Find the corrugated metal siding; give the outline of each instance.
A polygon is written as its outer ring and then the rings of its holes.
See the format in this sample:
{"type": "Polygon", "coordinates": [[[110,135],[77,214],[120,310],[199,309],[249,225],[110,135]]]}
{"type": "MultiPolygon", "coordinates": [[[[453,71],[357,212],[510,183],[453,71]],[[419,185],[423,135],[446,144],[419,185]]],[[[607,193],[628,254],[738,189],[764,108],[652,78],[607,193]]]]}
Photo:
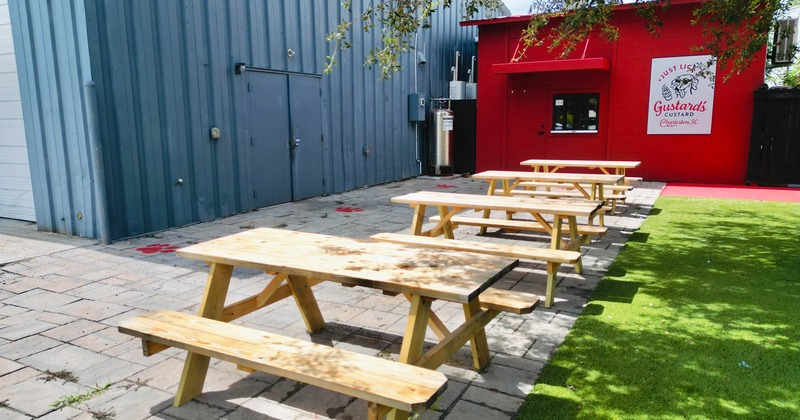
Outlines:
{"type": "Polygon", "coordinates": [[[7,1],[0,1],[0,134],[0,193],[0,217],[35,221],[35,214],[32,188],[25,136],[18,78],[17,74],[9,10],[7,1]]]}
{"type": "Polygon", "coordinates": [[[87,237],[97,237],[86,119],[84,109],[83,82],[89,79],[89,59],[85,34],[85,15],[82,1],[63,2],[59,1],[47,2],[36,0],[13,0],[9,3],[20,86],[37,221],[39,229],[87,237]]]}
{"type": "MultiPolygon", "coordinates": [[[[84,0],[45,3],[34,0],[19,0],[24,45],[39,55],[26,59],[28,73],[35,74],[35,83],[22,88],[36,94],[29,105],[37,141],[48,146],[33,152],[40,161],[35,169],[41,194],[50,201],[41,211],[55,221],[81,207],[91,197],[89,186],[79,183],[87,169],[84,124],[77,124],[70,130],[47,121],[76,121],[71,113],[81,111],[80,81],[88,79],[88,64],[97,86],[99,123],[103,149],[112,238],[126,237],[232,214],[252,209],[250,165],[244,146],[249,119],[245,77],[234,75],[234,63],[275,70],[319,74],[332,47],[324,38],[342,20],[340,3],[318,0],[271,1],[267,0],[85,0],[86,15],[82,14],[84,0]],[[54,42],[73,44],[82,36],[82,17],[86,16],[85,43],[55,51],[54,42]],[[217,126],[223,131],[221,140],[210,140],[208,129],[217,126]],[[46,159],[70,151],[69,158],[60,163],[46,159]],[[49,55],[60,58],[53,63],[41,61],[49,55]],[[54,181],[49,173],[70,175],[54,181]],[[52,186],[60,180],[67,192],[52,186]],[[47,26],[48,16],[60,25],[47,26]],[[63,102],[74,105],[69,110],[58,105],[63,102]],[[53,105],[55,114],[43,112],[53,105]]],[[[354,48],[341,54],[334,74],[322,77],[325,194],[417,175],[415,124],[407,122],[407,95],[415,90],[413,69],[417,69],[418,91],[445,97],[455,49],[461,50],[467,58],[474,53],[475,28],[458,27],[462,12],[456,7],[434,14],[434,29],[422,31],[417,46],[427,55],[428,65],[419,68],[413,55],[402,58],[405,70],[388,81],[378,82],[379,72],[363,67],[364,52],[378,44],[374,34],[353,33],[354,48]]],[[[93,236],[94,232],[73,227],[74,220],[50,228],[60,232],[93,236]]],[[[362,1],[354,1],[353,9],[360,10],[362,1]]]]}
{"type": "MultiPolygon", "coordinates": [[[[106,157],[113,237],[124,237],[251,210],[249,163],[242,148],[249,119],[245,78],[232,74],[235,61],[254,67],[319,75],[332,46],[324,38],[342,19],[339,3],[313,0],[273,1],[163,1],[94,1],[87,6],[91,56],[94,74],[98,85],[99,110],[106,157]],[[220,128],[224,136],[218,141],[211,140],[207,132],[213,125],[220,128]],[[182,185],[175,184],[178,178],[186,180],[182,185]],[[286,53],[290,49],[296,53],[292,58],[286,53]]],[[[378,82],[378,71],[363,68],[364,52],[378,44],[374,34],[353,33],[353,48],[341,54],[335,74],[323,77],[324,170],[327,194],[417,175],[415,126],[407,121],[407,94],[413,92],[413,71],[406,71],[385,82],[378,82]]],[[[403,58],[406,69],[417,69],[420,90],[432,92],[434,97],[446,95],[449,72],[456,48],[470,56],[474,50],[475,29],[458,27],[461,12],[457,9],[436,13],[434,29],[422,32],[417,45],[428,54],[429,65],[419,69],[413,56],[403,58]]]]}

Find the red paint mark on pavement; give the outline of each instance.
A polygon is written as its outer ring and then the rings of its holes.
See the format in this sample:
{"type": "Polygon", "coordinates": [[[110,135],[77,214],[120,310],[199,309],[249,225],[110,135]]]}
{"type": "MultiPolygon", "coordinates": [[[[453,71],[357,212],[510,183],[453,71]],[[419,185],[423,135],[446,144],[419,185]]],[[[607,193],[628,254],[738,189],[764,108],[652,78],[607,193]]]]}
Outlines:
{"type": "Polygon", "coordinates": [[[170,253],[174,252],[180,248],[176,245],[164,244],[152,244],[145,247],[135,249],[145,254],[164,253],[170,253]]]}
{"type": "Polygon", "coordinates": [[[353,212],[362,212],[363,210],[362,208],[354,207],[339,207],[334,211],[340,212],[344,212],[348,213],[353,212]]]}
{"type": "Polygon", "coordinates": [[[456,185],[444,184],[437,184],[436,186],[439,188],[445,188],[443,189],[452,188],[457,188],[457,186],[456,185]]]}

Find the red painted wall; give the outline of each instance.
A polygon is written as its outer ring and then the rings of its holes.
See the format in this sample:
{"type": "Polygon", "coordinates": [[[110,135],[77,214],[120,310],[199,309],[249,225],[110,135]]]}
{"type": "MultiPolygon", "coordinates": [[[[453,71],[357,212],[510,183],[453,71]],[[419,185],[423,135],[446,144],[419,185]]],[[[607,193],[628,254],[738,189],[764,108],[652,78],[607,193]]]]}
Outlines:
{"type": "MultiPolygon", "coordinates": [[[[665,25],[657,37],[649,35],[642,20],[631,10],[616,11],[615,20],[620,31],[618,40],[612,43],[596,34],[591,36],[585,57],[606,57],[611,63],[610,71],[589,70],[500,75],[492,73],[492,64],[510,62],[526,19],[513,19],[479,22],[478,72],[477,151],[476,170],[503,169],[523,169],[517,163],[528,158],[640,160],[643,165],[627,174],[649,180],[715,183],[744,183],[753,105],[753,90],[763,83],[765,49],[760,52],[748,70],[723,82],[724,71],[718,68],[711,131],[710,135],[647,135],[647,113],[651,59],[663,57],[701,55],[690,48],[699,42],[702,28],[690,26],[692,4],[677,4],[661,15],[665,25]],[[595,134],[550,134],[553,94],[573,92],[600,92],[599,132],[595,134]]],[[[541,48],[530,48],[522,62],[555,59],[554,55],[541,48]]],[[[569,58],[580,58],[584,50],[580,48],[569,58]]]]}

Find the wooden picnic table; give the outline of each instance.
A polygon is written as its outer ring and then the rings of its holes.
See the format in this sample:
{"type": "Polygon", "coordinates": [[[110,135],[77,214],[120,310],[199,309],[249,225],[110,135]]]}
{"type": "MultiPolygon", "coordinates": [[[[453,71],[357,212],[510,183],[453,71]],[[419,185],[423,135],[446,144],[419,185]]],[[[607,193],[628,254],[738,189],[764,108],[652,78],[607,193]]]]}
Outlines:
{"type": "MultiPolygon", "coordinates": [[[[420,191],[392,198],[392,202],[409,204],[414,210],[411,228],[412,235],[431,236],[443,235],[447,238],[453,239],[453,229],[461,224],[485,227],[502,226],[518,230],[541,230],[551,235],[550,249],[579,250],[581,244],[585,242],[593,232],[598,230],[594,227],[578,226],[576,217],[592,218],[604,206],[602,201],[578,201],[535,199],[523,197],[481,195],[420,191]],[[492,210],[503,211],[508,215],[519,212],[527,213],[533,216],[535,222],[523,222],[516,220],[505,220],[489,219],[489,215],[492,210]],[[438,223],[428,231],[422,231],[426,211],[429,206],[437,208],[440,216],[431,219],[438,223]],[[484,218],[460,217],[456,215],[465,210],[484,211],[484,218]],[[571,239],[566,242],[562,242],[562,234],[566,231],[571,239]],[[569,221],[565,231],[562,221],[565,217],[569,221]],[[552,222],[546,220],[544,215],[552,215],[552,222]]],[[[581,269],[576,265],[576,271],[581,269]]]]}
{"type": "MultiPolygon", "coordinates": [[[[496,195],[498,192],[505,196],[524,195],[535,197],[563,197],[582,198],[586,200],[603,202],[607,200],[604,190],[604,186],[619,184],[624,179],[623,175],[558,173],[522,171],[509,171],[491,170],[473,174],[472,178],[489,180],[487,195],[496,195]],[[563,192],[550,190],[551,188],[561,186],[576,190],[563,192]],[[536,190],[538,186],[546,187],[545,191],[536,190]],[[522,190],[517,188],[521,186],[527,188],[522,190]],[[499,182],[502,188],[497,188],[499,182]],[[588,191],[584,185],[589,185],[588,191]]],[[[600,226],[604,226],[604,211],[599,211],[600,226]]],[[[614,202],[621,196],[611,195],[612,209],[614,202]]],[[[593,218],[590,218],[588,223],[592,223],[593,218]]],[[[481,233],[486,233],[483,229],[481,233]]]]}
{"type": "MultiPolygon", "coordinates": [[[[642,163],[639,161],[619,161],[597,160],[567,160],[545,159],[529,159],[520,162],[520,166],[532,166],[534,171],[555,172],[563,168],[575,168],[598,169],[605,174],[613,174],[625,176],[626,170],[638,167],[642,163]]],[[[623,180],[624,185],[628,185],[628,179],[623,180]]]]}
{"type": "MultiPolygon", "coordinates": [[[[484,326],[501,311],[530,311],[538,300],[535,295],[487,289],[497,280],[517,265],[518,259],[445,250],[435,250],[381,242],[367,242],[332,236],[266,228],[259,228],[193,245],[177,251],[179,256],[210,263],[210,270],[199,311],[200,317],[229,322],[292,295],[310,334],[325,327],[325,322],[311,286],[326,281],[378,289],[390,294],[404,294],[411,303],[399,361],[429,369],[435,369],[470,340],[475,368],[482,369],[488,365],[490,357],[484,326]],[[271,276],[261,293],[225,306],[227,291],[234,267],[245,267],[262,271],[271,276]],[[438,299],[463,304],[466,322],[451,332],[431,309],[431,302],[438,299]],[[442,341],[427,352],[422,354],[427,325],[442,341]],[[521,304],[513,298],[528,300],[521,304]]],[[[190,346],[174,404],[179,405],[201,394],[210,357],[192,351],[190,346]]],[[[320,375],[319,370],[307,374],[308,366],[282,366],[280,373],[289,378],[294,370],[307,376],[320,375]]],[[[370,418],[377,418],[391,411],[386,407],[373,409],[370,404],[370,418]]],[[[152,353],[168,347],[151,344],[146,350],[152,353]]],[[[262,359],[250,360],[242,356],[244,361],[260,368],[262,359]]],[[[213,327],[224,332],[229,325],[231,331],[239,326],[223,324],[213,327]]],[[[136,324],[131,324],[124,332],[136,335],[136,324]]],[[[395,410],[390,412],[394,418],[404,418],[406,414],[395,410]]],[[[361,396],[367,392],[359,388],[349,395],[361,396]]],[[[353,391],[338,386],[328,388],[343,392],[353,391]]],[[[169,328],[157,327],[167,336],[169,328]]],[[[218,349],[214,346],[211,353],[215,357],[218,349]]]]}

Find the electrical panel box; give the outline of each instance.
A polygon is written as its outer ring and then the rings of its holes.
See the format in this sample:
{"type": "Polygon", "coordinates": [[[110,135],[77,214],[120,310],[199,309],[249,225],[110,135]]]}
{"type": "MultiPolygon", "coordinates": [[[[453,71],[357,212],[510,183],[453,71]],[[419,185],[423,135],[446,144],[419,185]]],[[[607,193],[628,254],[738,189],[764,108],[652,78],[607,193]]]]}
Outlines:
{"type": "Polygon", "coordinates": [[[419,93],[413,93],[408,95],[408,117],[409,121],[414,122],[424,122],[426,118],[427,101],[424,95],[419,93]]]}

